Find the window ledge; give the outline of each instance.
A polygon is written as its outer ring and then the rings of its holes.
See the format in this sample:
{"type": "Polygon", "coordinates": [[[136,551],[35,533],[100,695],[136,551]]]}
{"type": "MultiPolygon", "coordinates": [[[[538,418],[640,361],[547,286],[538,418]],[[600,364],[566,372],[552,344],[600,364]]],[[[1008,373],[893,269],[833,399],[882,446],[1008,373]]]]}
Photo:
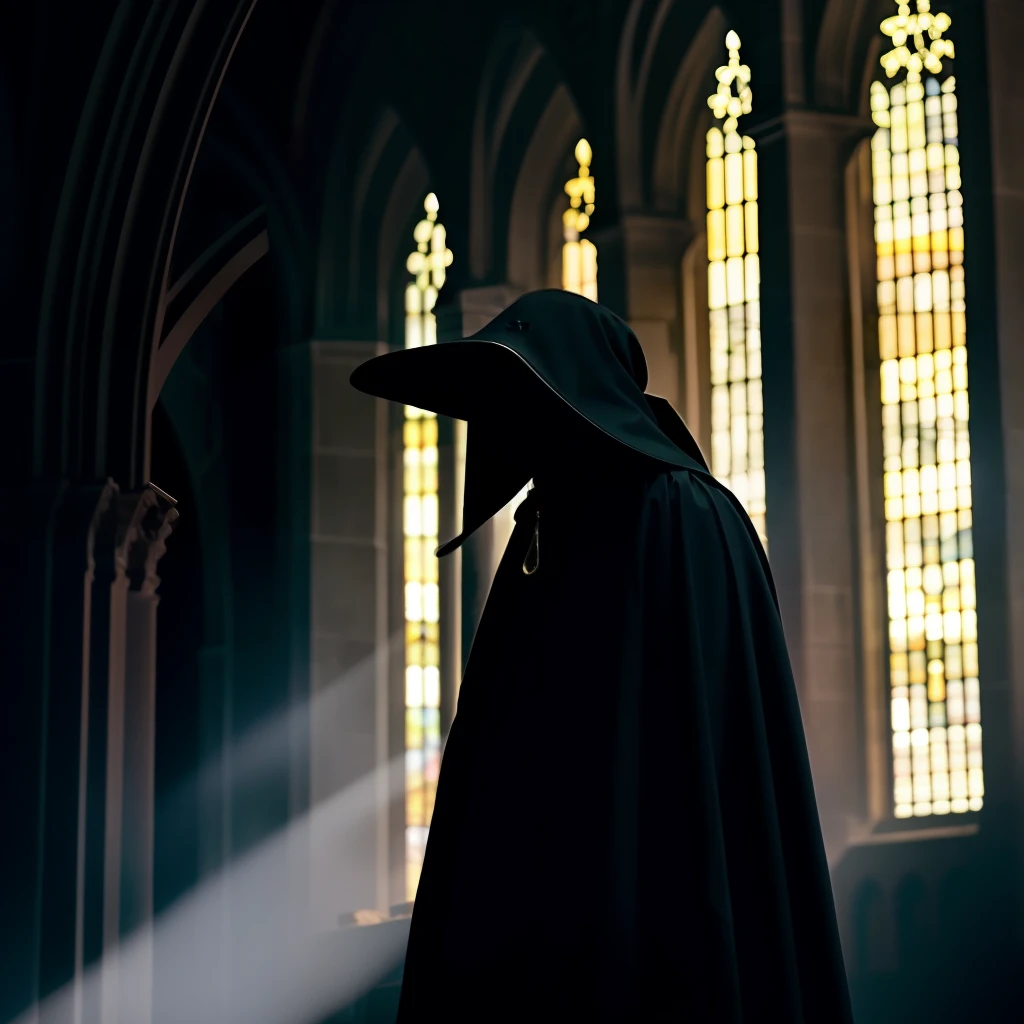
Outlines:
{"type": "Polygon", "coordinates": [[[363,909],[339,914],[338,925],[342,929],[371,927],[408,919],[412,913],[413,903],[410,901],[405,903],[394,905],[386,913],[373,909],[363,909]]]}
{"type": "Polygon", "coordinates": [[[979,821],[971,820],[956,824],[941,825],[909,824],[903,820],[894,820],[878,824],[871,828],[851,829],[848,840],[849,847],[881,845],[905,842],[965,838],[977,835],[979,831],[979,821]]]}

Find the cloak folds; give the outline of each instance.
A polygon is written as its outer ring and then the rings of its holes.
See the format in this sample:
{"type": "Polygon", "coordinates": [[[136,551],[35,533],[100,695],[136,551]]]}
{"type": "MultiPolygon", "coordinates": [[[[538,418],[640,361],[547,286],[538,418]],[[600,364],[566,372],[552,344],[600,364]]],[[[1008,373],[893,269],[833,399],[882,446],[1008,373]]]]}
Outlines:
{"type": "MultiPolygon", "coordinates": [[[[561,472],[530,448],[518,454],[508,436],[475,466],[487,479],[467,484],[467,534],[491,502],[535,474],[536,485],[522,505],[478,629],[444,755],[407,953],[399,1022],[581,1021],[847,1024],[852,1016],[800,714],[776,600],[763,549],[740,503],[709,474],[679,417],[645,396],[646,368],[633,332],[607,310],[577,296],[543,291],[525,296],[479,335],[500,337],[503,323],[545,324],[543,360],[522,343],[504,365],[525,362],[534,386],[554,393],[593,431],[561,472]],[[536,573],[522,570],[528,554],[538,558],[536,573]]],[[[462,357],[442,354],[434,365],[447,378],[432,403],[427,375],[417,374],[423,390],[414,396],[399,372],[365,390],[441,411],[462,357]]],[[[485,407],[453,388],[471,425],[488,421],[485,407]]],[[[494,378],[473,376],[476,391],[494,389],[494,378]]]]}

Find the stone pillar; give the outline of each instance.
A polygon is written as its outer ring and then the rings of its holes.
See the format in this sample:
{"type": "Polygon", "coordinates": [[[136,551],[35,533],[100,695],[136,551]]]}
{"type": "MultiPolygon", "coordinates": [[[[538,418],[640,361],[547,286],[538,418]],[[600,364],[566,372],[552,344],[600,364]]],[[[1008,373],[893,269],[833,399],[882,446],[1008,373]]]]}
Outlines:
{"type": "Polygon", "coordinates": [[[665,398],[685,417],[688,391],[683,325],[683,259],[694,236],[693,226],[684,219],[635,213],[623,215],[621,224],[627,292],[628,321],[642,344],[647,358],[649,373],[648,391],[665,398]]]}
{"type": "MultiPolygon", "coordinates": [[[[51,661],[48,674],[46,773],[48,783],[43,812],[43,848],[40,937],[40,996],[72,987],[82,1024],[148,1020],[151,1006],[149,971],[133,960],[121,972],[121,939],[148,925],[152,912],[153,649],[155,614],[145,621],[129,611],[129,563],[133,558],[148,566],[139,582],[155,602],[155,567],[173,520],[172,507],[152,489],[140,494],[122,494],[112,480],[103,485],[66,492],[55,523],[51,613],[51,661]],[[148,662],[139,654],[149,644],[148,662]]],[[[51,1008],[59,1018],[67,1004],[59,999],[51,1008]]]]}
{"type": "Polygon", "coordinates": [[[859,621],[859,671],[864,725],[864,817],[854,829],[865,839],[875,826],[891,819],[892,797],[891,765],[892,745],[889,718],[889,641],[885,631],[887,593],[886,578],[885,520],[878,514],[884,503],[882,461],[880,442],[881,398],[878,385],[879,363],[876,244],[874,238],[874,209],[870,141],[866,139],[858,145],[846,169],[847,230],[851,325],[850,389],[854,471],[855,521],[854,549],[856,590],[855,615],[859,621]]]}
{"type": "Polygon", "coordinates": [[[682,316],[682,390],[679,409],[690,431],[707,457],[710,458],[711,436],[711,405],[710,330],[708,300],[708,256],[706,230],[702,229],[691,241],[683,257],[681,266],[682,288],[681,300],[682,316]]]}
{"type": "Polygon", "coordinates": [[[101,496],[92,520],[88,541],[88,612],[85,617],[79,793],[77,956],[76,972],[80,980],[87,971],[82,993],[82,1021],[92,1024],[117,1020],[118,995],[124,762],[124,711],[126,631],[126,538],[131,529],[133,501],[109,481],[101,496]]]}
{"type": "MultiPolygon", "coordinates": [[[[93,571],[91,552],[93,525],[98,509],[106,510],[117,491],[108,486],[63,490],[57,503],[47,560],[51,564],[49,587],[39,610],[50,625],[43,640],[50,653],[39,666],[46,691],[43,707],[41,760],[40,773],[48,780],[41,799],[38,994],[41,1000],[58,993],[80,992],[81,966],[84,955],[80,900],[82,851],[80,840],[83,762],[86,750],[82,711],[88,678],[87,659],[93,571]]],[[[44,1012],[40,1015],[43,1024],[57,1023],[64,1014],[44,1012]]]]}
{"type": "Polygon", "coordinates": [[[404,633],[400,606],[391,608],[391,572],[401,573],[401,501],[395,497],[396,478],[390,452],[398,451],[397,472],[401,473],[401,426],[391,438],[392,410],[386,402],[360,394],[348,383],[351,372],[362,362],[387,350],[378,342],[319,341],[312,344],[313,430],[311,517],[311,733],[310,784],[311,828],[310,911],[313,928],[322,931],[337,928],[339,916],[363,909],[385,910],[405,894],[402,879],[391,876],[404,848],[401,800],[391,800],[388,761],[404,747],[402,648],[404,633]],[[328,800],[342,808],[337,814],[323,812],[328,800]],[[392,566],[388,550],[394,550],[397,561],[392,566]]]}
{"type": "Polygon", "coordinates": [[[121,499],[130,517],[125,539],[128,585],[126,601],[121,812],[121,856],[119,934],[131,943],[130,970],[121,977],[118,1019],[124,1024],[146,1024],[152,1013],[152,958],[154,787],[157,613],[159,578],[156,571],[178,513],[173,498],[151,485],[147,492],[121,499]]]}
{"type": "MultiPolygon", "coordinates": [[[[455,698],[476,629],[498,564],[513,526],[512,509],[507,507],[476,532],[459,551],[443,560],[441,568],[442,599],[451,624],[458,623],[458,638],[442,626],[442,652],[445,692],[442,698],[442,727],[449,723],[454,712],[455,698]],[[448,657],[449,649],[457,654],[448,657]],[[457,604],[455,594],[461,595],[457,604]]],[[[438,341],[455,340],[476,332],[519,297],[520,291],[507,284],[461,290],[453,295],[443,295],[436,311],[438,341]]],[[[460,473],[462,469],[455,457],[456,449],[464,446],[464,425],[454,424],[449,427],[449,443],[439,454],[442,466],[441,522],[444,539],[457,533],[461,519],[462,490],[460,473]]]]}
{"type": "Polygon", "coordinates": [[[852,117],[792,110],[766,130],[757,131],[763,194],[786,194],[786,204],[763,204],[762,283],[768,539],[804,720],[826,846],[833,863],[845,847],[851,819],[863,816],[864,794],[852,766],[862,763],[859,729],[857,624],[854,608],[855,473],[851,453],[850,315],[844,170],[856,145],[870,130],[870,124],[852,117]]]}

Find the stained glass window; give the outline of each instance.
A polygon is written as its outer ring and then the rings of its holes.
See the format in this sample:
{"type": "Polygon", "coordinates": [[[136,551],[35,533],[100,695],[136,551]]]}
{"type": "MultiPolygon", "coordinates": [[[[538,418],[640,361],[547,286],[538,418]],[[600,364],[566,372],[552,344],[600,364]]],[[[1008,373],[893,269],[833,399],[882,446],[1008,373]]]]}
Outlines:
{"type": "Polygon", "coordinates": [[[722,126],[713,125],[706,135],[706,184],[711,396],[711,470],[743,503],[761,539],[766,546],[765,518],[766,510],[760,328],[757,153],[753,138],[739,133],[738,117],[751,111],[750,68],[739,59],[740,39],[733,30],[725,37],[730,61],[715,72],[719,87],[707,102],[722,126]]]}
{"type": "Polygon", "coordinates": [[[890,80],[907,71],[895,84],[872,83],[870,97],[875,129],[872,146],[881,377],[882,426],[895,817],[900,818],[980,810],[984,792],[982,761],[966,342],[963,213],[958,140],[956,81],[942,58],[953,58],[953,43],[942,36],[951,24],[947,14],[932,14],[927,0],[918,0],[916,15],[906,3],[881,25],[895,47],[880,60],[890,80]]]}
{"type": "Polygon", "coordinates": [[[590,218],[594,211],[595,191],[594,179],[590,172],[592,153],[590,145],[586,139],[580,139],[573,152],[579,165],[577,176],[567,182],[564,189],[570,200],[570,205],[563,215],[562,280],[564,290],[580,294],[597,302],[597,249],[593,242],[583,236],[590,222],[590,218]]]}
{"type": "MultiPolygon", "coordinates": [[[[438,544],[438,421],[435,413],[406,406],[404,428],[404,504],[403,511],[405,599],[405,710],[406,878],[408,900],[415,897],[434,800],[440,761],[440,646],[438,562],[434,552],[438,544]]],[[[432,192],[424,201],[424,216],[414,228],[415,250],[408,256],[407,269],[413,278],[405,289],[405,345],[409,348],[436,343],[436,328],[433,310],[452,258],[443,225],[438,221],[438,200],[432,192]]]]}

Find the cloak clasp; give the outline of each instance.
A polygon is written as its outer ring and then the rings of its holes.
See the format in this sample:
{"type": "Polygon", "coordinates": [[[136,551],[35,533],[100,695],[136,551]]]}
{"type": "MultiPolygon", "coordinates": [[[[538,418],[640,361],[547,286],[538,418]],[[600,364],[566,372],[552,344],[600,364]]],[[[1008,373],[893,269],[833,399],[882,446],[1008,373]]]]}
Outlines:
{"type": "Polygon", "coordinates": [[[528,575],[532,575],[539,569],[539,526],[540,512],[538,508],[536,512],[535,525],[531,543],[526,553],[522,567],[524,574],[528,575]]]}

